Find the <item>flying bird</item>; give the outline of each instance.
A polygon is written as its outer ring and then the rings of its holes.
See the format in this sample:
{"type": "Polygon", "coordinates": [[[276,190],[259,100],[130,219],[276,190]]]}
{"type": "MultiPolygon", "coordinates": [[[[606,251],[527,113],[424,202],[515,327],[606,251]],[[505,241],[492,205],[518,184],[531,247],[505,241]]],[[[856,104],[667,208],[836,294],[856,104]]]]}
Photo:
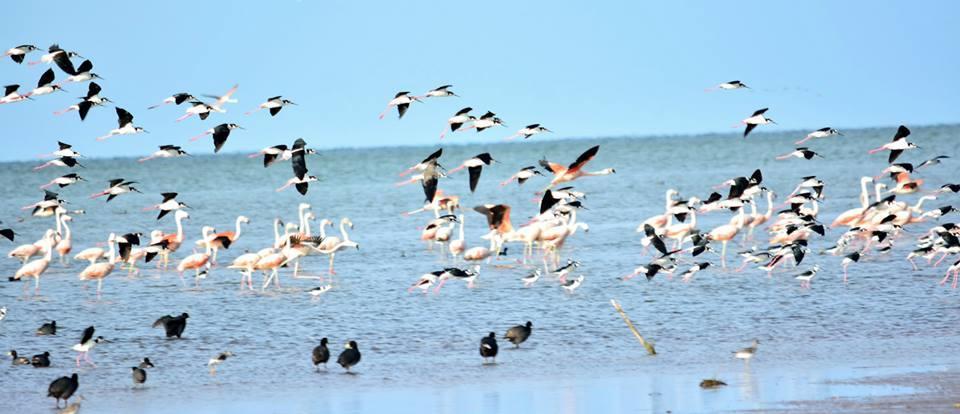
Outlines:
{"type": "Polygon", "coordinates": [[[911,132],[907,127],[900,125],[891,142],[890,142],[879,147],[868,151],[869,154],[873,154],[880,151],[889,150],[888,163],[893,163],[904,150],[920,148],[913,143],[906,141],[911,132]]]}
{"type": "Polygon", "coordinates": [[[160,145],[159,150],[154,152],[149,156],[142,158],[138,159],[138,162],[143,162],[158,158],[172,158],[190,155],[180,147],[173,145],[160,145]]]}
{"type": "Polygon", "coordinates": [[[759,125],[764,125],[772,123],[777,124],[772,119],[768,118],[764,115],[768,110],[768,108],[763,108],[756,111],[749,117],[741,121],[742,123],[746,125],[743,135],[744,139],[755,128],[759,125]]]}
{"type": "Polygon", "coordinates": [[[98,141],[102,141],[117,135],[129,135],[141,133],[150,133],[143,128],[138,126],[134,126],[133,122],[134,116],[123,108],[117,107],[115,109],[117,114],[118,122],[118,128],[112,130],[106,135],[97,138],[98,141]]]}
{"type": "Polygon", "coordinates": [[[197,101],[198,99],[192,95],[188,93],[178,93],[164,99],[161,103],[153,105],[147,108],[148,110],[157,108],[158,107],[169,104],[174,104],[179,106],[181,104],[188,101],[197,101]]]}
{"type": "Polygon", "coordinates": [[[823,158],[823,156],[813,151],[806,147],[798,147],[793,151],[776,157],[777,160],[784,160],[795,157],[804,159],[809,160],[815,157],[823,158]]]}
{"type": "Polygon", "coordinates": [[[500,118],[496,116],[496,114],[490,111],[488,111],[478,119],[473,121],[471,125],[463,129],[465,130],[470,129],[476,129],[478,133],[482,131],[491,127],[499,125],[506,127],[506,126],[500,118]]]}
{"type": "Polygon", "coordinates": [[[476,117],[468,114],[472,111],[472,107],[466,107],[456,112],[453,117],[448,118],[447,124],[441,132],[440,137],[441,141],[445,137],[447,128],[449,128],[451,133],[455,132],[461,128],[465,122],[476,121],[476,117]]]}
{"type": "Polygon", "coordinates": [[[528,166],[523,168],[508,179],[502,182],[500,186],[505,186],[511,182],[511,181],[516,180],[518,185],[522,185],[525,181],[537,175],[544,175],[534,166],[528,166]]]}
{"type": "Polygon", "coordinates": [[[26,55],[31,52],[39,50],[36,46],[27,44],[14,47],[9,49],[5,52],[4,56],[9,56],[14,63],[22,64],[26,55]]]}
{"type": "Polygon", "coordinates": [[[795,145],[799,145],[809,140],[814,139],[826,138],[831,136],[838,135],[842,136],[844,135],[834,128],[829,127],[825,127],[809,133],[802,139],[796,142],[795,141],[795,145]]]}
{"type": "Polygon", "coordinates": [[[142,193],[131,185],[136,183],[136,181],[126,181],[121,178],[109,180],[108,188],[103,191],[91,195],[90,198],[97,198],[106,195],[108,196],[106,201],[108,202],[121,194],[133,192],[142,193]]]}
{"type": "Polygon", "coordinates": [[[27,94],[28,97],[35,97],[50,94],[58,90],[63,90],[60,85],[55,84],[55,74],[52,68],[48,68],[41,76],[37,83],[37,87],[27,94]]]}
{"type": "Polygon", "coordinates": [[[474,192],[478,183],[484,165],[490,165],[494,162],[496,162],[489,153],[482,153],[465,161],[459,166],[449,171],[448,175],[452,174],[464,168],[467,168],[469,173],[469,183],[471,192],[474,192]]]}
{"type": "Polygon", "coordinates": [[[424,96],[424,98],[439,97],[452,97],[450,96],[460,97],[452,91],[448,89],[454,85],[445,85],[438,87],[427,92],[424,96]]]}
{"type": "Polygon", "coordinates": [[[195,141],[206,135],[212,135],[214,144],[214,152],[216,153],[220,151],[220,150],[226,142],[232,130],[237,129],[245,129],[234,123],[224,123],[210,129],[199,135],[190,138],[190,141],[195,141]]]}
{"type": "Polygon", "coordinates": [[[263,109],[268,109],[271,116],[275,116],[281,111],[284,106],[291,105],[298,105],[295,103],[287,99],[284,99],[280,96],[276,96],[270,98],[265,102],[259,105],[257,109],[250,111],[246,112],[245,115],[250,115],[263,109]]]}
{"type": "Polygon", "coordinates": [[[398,112],[398,118],[401,119],[407,111],[412,102],[423,102],[417,97],[411,94],[407,91],[402,91],[397,93],[393,99],[389,101],[386,109],[379,115],[379,119],[383,119],[388,111],[393,107],[396,107],[398,112]]]}
{"type": "Polygon", "coordinates": [[[302,195],[306,195],[309,188],[309,183],[318,181],[317,176],[307,176],[308,170],[305,159],[306,149],[306,143],[302,138],[298,138],[294,143],[292,149],[291,161],[294,177],[290,179],[281,187],[275,191],[281,191],[292,185],[294,185],[298,192],[302,195]]]}
{"type": "Polygon", "coordinates": [[[612,174],[616,173],[615,169],[609,168],[595,172],[587,172],[583,171],[583,167],[595,157],[599,150],[599,145],[588,149],[583,153],[572,163],[566,167],[560,164],[550,162],[544,159],[539,162],[541,166],[554,174],[554,176],[547,188],[548,189],[558,184],[572,181],[585,176],[599,176],[612,174]]]}
{"type": "Polygon", "coordinates": [[[545,127],[544,127],[539,124],[531,124],[521,129],[516,133],[506,138],[506,140],[511,140],[514,138],[521,136],[525,139],[527,139],[534,135],[541,133],[548,132],[553,132],[545,127]]]}

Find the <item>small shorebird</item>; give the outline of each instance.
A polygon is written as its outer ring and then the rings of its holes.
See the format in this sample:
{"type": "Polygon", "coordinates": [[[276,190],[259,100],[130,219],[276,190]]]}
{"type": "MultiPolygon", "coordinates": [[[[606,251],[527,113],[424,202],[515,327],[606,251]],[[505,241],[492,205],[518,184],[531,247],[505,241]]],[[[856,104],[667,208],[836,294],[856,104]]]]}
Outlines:
{"type": "Polygon", "coordinates": [[[144,162],[152,159],[161,158],[171,158],[185,156],[189,155],[186,151],[182,150],[180,146],[170,145],[160,145],[159,150],[146,157],[138,159],[138,162],[144,162]]]}
{"type": "Polygon", "coordinates": [[[758,348],[759,342],[758,340],[754,339],[750,347],[744,348],[738,351],[734,352],[734,356],[738,359],[742,359],[748,361],[754,356],[758,348]]]}
{"type": "Polygon", "coordinates": [[[489,153],[484,152],[466,160],[459,166],[451,170],[447,174],[448,176],[464,168],[467,168],[469,173],[469,186],[471,193],[475,191],[481,175],[482,171],[484,165],[488,166],[495,162],[496,162],[489,153]]]}
{"type": "Polygon", "coordinates": [[[161,203],[145,208],[144,211],[156,210],[160,211],[156,219],[159,220],[168,213],[174,211],[184,208],[189,208],[186,204],[176,200],[178,193],[174,192],[167,192],[165,193],[161,193],[162,199],[161,203]]]}
{"type": "Polygon", "coordinates": [[[845,284],[847,281],[847,269],[850,264],[859,262],[861,256],[861,252],[854,252],[845,256],[841,263],[843,271],[844,276],[843,280],[845,284]]]}
{"type": "Polygon", "coordinates": [[[37,87],[27,94],[28,97],[35,97],[50,94],[58,90],[63,90],[60,86],[54,83],[55,79],[55,74],[52,68],[45,71],[37,82],[37,87]]]}
{"type": "Polygon", "coordinates": [[[218,153],[225,143],[233,129],[245,129],[234,123],[223,123],[205,131],[204,133],[190,138],[190,141],[195,141],[206,135],[212,135],[214,146],[214,152],[218,153]]]}
{"type": "Polygon", "coordinates": [[[567,293],[572,294],[582,283],[584,279],[583,274],[577,277],[566,281],[561,283],[561,286],[567,293]]]}
{"type": "Polygon", "coordinates": [[[501,186],[505,186],[514,180],[517,180],[518,185],[522,185],[525,181],[537,175],[544,175],[534,166],[528,166],[523,168],[515,174],[505,181],[501,182],[501,186]]]}
{"type": "Polygon", "coordinates": [[[764,113],[768,111],[768,108],[763,108],[756,111],[749,117],[741,121],[742,123],[746,125],[743,135],[744,139],[755,128],[759,125],[764,125],[772,123],[777,124],[772,119],[765,117],[764,113]]]}
{"type": "Polygon", "coordinates": [[[472,107],[465,107],[460,110],[452,117],[448,118],[447,124],[441,132],[440,137],[441,141],[445,136],[447,127],[449,127],[451,133],[453,133],[460,129],[464,123],[477,120],[476,118],[468,113],[472,111],[472,107]]]}
{"type": "Polygon", "coordinates": [[[217,367],[224,362],[230,357],[234,356],[233,352],[227,351],[219,353],[216,357],[209,360],[207,366],[208,364],[209,371],[211,376],[216,375],[217,367]]]}
{"type": "Polygon", "coordinates": [[[103,191],[91,195],[90,198],[97,198],[106,195],[108,196],[106,201],[108,202],[121,194],[133,192],[142,193],[131,185],[138,182],[135,181],[126,181],[122,178],[109,180],[108,188],[103,191]]]}
{"type": "Polygon", "coordinates": [[[101,336],[94,337],[95,329],[93,326],[89,326],[84,331],[80,342],[76,344],[71,348],[79,353],[76,358],[76,364],[78,368],[80,365],[81,358],[92,366],[97,367],[89,356],[89,352],[98,344],[107,341],[101,336]]]}
{"type": "Polygon", "coordinates": [[[153,105],[146,109],[154,109],[161,106],[169,104],[181,105],[183,102],[192,101],[197,101],[198,99],[192,95],[188,93],[178,93],[164,99],[161,103],[153,105]]]}
{"type": "Polygon", "coordinates": [[[439,97],[452,97],[450,96],[460,97],[452,91],[448,89],[454,85],[444,85],[437,88],[431,90],[427,92],[424,96],[424,98],[439,97]]]}
{"type": "Polygon", "coordinates": [[[819,270],[819,265],[815,265],[810,269],[801,273],[796,276],[795,279],[801,281],[801,287],[810,288],[812,279],[813,279],[819,270]]]}
{"type": "Polygon", "coordinates": [[[24,60],[26,54],[36,51],[40,49],[33,45],[25,44],[8,49],[3,56],[8,56],[16,63],[21,64],[24,60]]]}
{"type": "Polygon", "coordinates": [[[383,119],[388,111],[393,107],[396,107],[398,112],[398,118],[401,120],[412,102],[422,102],[419,98],[411,94],[407,91],[402,91],[397,93],[393,99],[389,101],[386,109],[379,115],[379,119],[383,119]]]}
{"type": "Polygon", "coordinates": [[[482,131],[491,127],[499,125],[506,127],[506,126],[500,118],[496,116],[496,114],[488,110],[485,114],[478,119],[474,120],[472,124],[463,130],[471,129],[475,129],[478,133],[482,131]]]}
{"type": "Polygon", "coordinates": [[[150,133],[141,127],[133,125],[134,116],[124,109],[119,107],[115,108],[117,114],[118,122],[118,128],[112,130],[106,135],[96,138],[97,141],[102,141],[117,135],[129,135],[141,133],[150,133]]]}
{"type": "Polygon", "coordinates": [[[885,144],[877,148],[869,150],[867,154],[873,154],[880,151],[889,150],[888,163],[892,164],[904,150],[920,148],[913,143],[906,141],[911,132],[907,127],[900,125],[891,142],[885,144]]]}
{"type": "Polygon", "coordinates": [[[747,85],[742,82],[738,80],[732,80],[734,81],[724,82],[719,84],[713,87],[707,89],[704,91],[710,92],[714,90],[732,90],[745,88],[750,89],[747,85]]]}
{"type": "Polygon", "coordinates": [[[810,160],[815,157],[825,158],[823,156],[813,151],[806,147],[797,147],[794,151],[776,157],[777,160],[784,160],[795,157],[810,160]]]}
{"type": "Polygon", "coordinates": [[[809,133],[802,139],[796,142],[795,141],[795,145],[799,145],[809,140],[814,139],[826,138],[831,136],[838,135],[842,136],[844,135],[834,128],[829,127],[825,127],[809,133]]]}
{"type": "Polygon", "coordinates": [[[271,116],[274,116],[280,112],[284,106],[291,105],[298,105],[292,101],[287,99],[283,99],[282,96],[276,96],[268,99],[263,103],[259,105],[257,109],[250,111],[246,112],[245,115],[250,115],[263,109],[268,109],[271,116]]]}
{"type": "Polygon", "coordinates": [[[546,132],[554,132],[544,127],[539,124],[531,124],[521,129],[516,133],[506,138],[506,140],[511,140],[517,137],[521,136],[525,139],[527,139],[534,135],[546,132]]]}
{"type": "Polygon", "coordinates": [[[66,78],[65,82],[71,82],[78,83],[92,80],[93,79],[104,79],[97,74],[92,72],[93,68],[93,63],[89,60],[84,60],[77,68],[75,72],[70,74],[71,75],[66,78]]]}
{"type": "Polygon", "coordinates": [[[16,84],[13,84],[4,86],[4,96],[0,98],[0,104],[5,104],[17,102],[29,99],[29,93],[21,95],[18,91],[20,85],[16,84]]]}

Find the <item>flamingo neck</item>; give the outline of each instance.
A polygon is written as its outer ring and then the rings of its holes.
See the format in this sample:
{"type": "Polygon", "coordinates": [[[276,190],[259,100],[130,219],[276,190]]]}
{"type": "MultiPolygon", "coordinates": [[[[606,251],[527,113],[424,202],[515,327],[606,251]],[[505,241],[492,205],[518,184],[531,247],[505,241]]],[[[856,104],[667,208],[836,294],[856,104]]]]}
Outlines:
{"type": "Polygon", "coordinates": [[[875,186],[875,191],[876,201],[879,202],[881,201],[882,197],[881,190],[882,184],[878,184],[876,185],[875,186]]]}
{"type": "Polygon", "coordinates": [[[345,241],[349,241],[350,239],[345,227],[346,226],[346,222],[342,220],[341,219],[340,227],[340,231],[344,242],[345,241]]]}
{"type": "Polygon", "coordinates": [[[280,246],[281,240],[279,232],[279,219],[275,219],[274,222],[274,229],[275,241],[274,246],[275,248],[280,246]]]}
{"type": "Polygon", "coordinates": [[[464,219],[465,221],[464,215],[460,215],[459,232],[459,239],[461,242],[464,241],[464,219]]]}
{"type": "Polygon", "coordinates": [[[328,222],[324,221],[322,223],[321,221],[320,234],[321,238],[327,238],[325,228],[328,222]]]}
{"type": "Polygon", "coordinates": [[[863,210],[867,208],[869,204],[869,193],[867,187],[867,181],[863,180],[861,182],[861,192],[860,199],[863,210]]]}
{"type": "Polygon", "coordinates": [[[182,242],[184,238],[182,222],[182,216],[177,216],[175,221],[176,221],[177,230],[176,237],[177,242],[182,242]]]}
{"type": "Polygon", "coordinates": [[[108,240],[108,246],[109,250],[108,255],[109,259],[109,264],[112,265],[114,264],[116,257],[116,255],[114,245],[115,244],[114,240],[108,240]]]}
{"type": "MultiPolygon", "coordinates": [[[[62,240],[71,240],[71,231],[69,226],[66,221],[67,220],[62,220],[62,226],[63,224],[64,230],[64,235],[62,240]]],[[[62,215],[61,218],[62,219],[62,215]]]]}
{"type": "Polygon", "coordinates": [[[773,209],[773,194],[769,192],[768,191],[767,198],[767,210],[764,216],[768,219],[772,217],[773,209]]]}
{"type": "Polygon", "coordinates": [[[239,216],[236,221],[235,228],[234,239],[239,238],[241,233],[241,220],[239,216]]]}

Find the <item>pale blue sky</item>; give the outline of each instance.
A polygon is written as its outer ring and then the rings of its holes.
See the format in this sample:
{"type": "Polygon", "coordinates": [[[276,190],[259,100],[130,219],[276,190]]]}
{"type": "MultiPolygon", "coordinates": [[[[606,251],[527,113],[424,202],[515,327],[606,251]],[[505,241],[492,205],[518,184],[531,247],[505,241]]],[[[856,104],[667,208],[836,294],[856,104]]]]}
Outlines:
{"type": "MultiPolygon", "coordinates": [[[[960,10],[958,2],[867,2],[863,1],[771,2],[574,2],[538,1],[430,2],[275,1],[265,2],[170,1],[159,2],[89,1],[76,12],[65,3],[12,2],[5,7],[6,22],[0,27],[3,48],[29,42],[45,48],[54,41],[91,59],[101,77],[104,93],[134,114],[138,124],[153,132],[149,135],[121,137],[100,144],[93,139],[116,125],[112,108],[95,109],[84,124],[73,114],[57,118],[50,113],[74,103],[87,86],[67,85],[71,93],[40,97],[35,101],[0,106],[0,117],[7,142],[1,160],[24,159],[51,150],[57,139],[64,139],[89,156],[143,155],[161,144],[178,144],[195,153],[212,152],[211,143],[187,143],[188,138],[221,122],[237,122],[249,130],[235,132],[223,151],[250,150],[303,138],[316,147],[435,144],[446,119],[463,106],[496,111],[511,128],[450,136],[452,142],[500,140],[526,124],[540,122],[557,132],[551,138],[724,132],[759,107],[771,107],[769,115],[781,124],[765,130],[956,123],[959,63],[955,43],[960,33],[954,21],[960,10]],[[144,108],[175,92],[220,93],[239,82],[238,103],[226,114],[174,123],[185,107],[148,110],[144,108]],[[386,103],[400,89],[420,93],[447,82],[462,96],[415,105],[403,120],[376,118],[386,103]],[[300,104],[271,119],[265,112],[249,118],[242,114],[272,95],[284,95],[300,104]],[[704,87],[737,78],[756,88],[752,91],[704,93],[704,87]]],[[[43,69],[2,61],[0,81],[33,87],[43,69]]]]}

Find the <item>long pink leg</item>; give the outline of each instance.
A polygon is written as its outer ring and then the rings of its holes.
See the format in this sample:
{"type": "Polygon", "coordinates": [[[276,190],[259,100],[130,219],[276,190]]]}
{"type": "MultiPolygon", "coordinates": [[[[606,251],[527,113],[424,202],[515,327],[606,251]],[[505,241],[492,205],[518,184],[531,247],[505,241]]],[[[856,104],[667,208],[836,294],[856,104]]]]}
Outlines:
{"type": "Polygon", "coordinates": [[[176,119],[176,122],[180,122],[194,115],[193,113],[188,113],[176,119]]]}
{"type": "Polygon", "coordinates": [[[795,141],[795,145],[799,145],[802,144],[810,139],[812,139],[808,137],[806,137],[796,142],[795,141]]]}
{"type": "Polygon", "coordinates": [[[82,353],[78,353],[76,359],[76,366],[79,367],[80,367],[80,363],[83,353],[81,352],[82,353]]]}

